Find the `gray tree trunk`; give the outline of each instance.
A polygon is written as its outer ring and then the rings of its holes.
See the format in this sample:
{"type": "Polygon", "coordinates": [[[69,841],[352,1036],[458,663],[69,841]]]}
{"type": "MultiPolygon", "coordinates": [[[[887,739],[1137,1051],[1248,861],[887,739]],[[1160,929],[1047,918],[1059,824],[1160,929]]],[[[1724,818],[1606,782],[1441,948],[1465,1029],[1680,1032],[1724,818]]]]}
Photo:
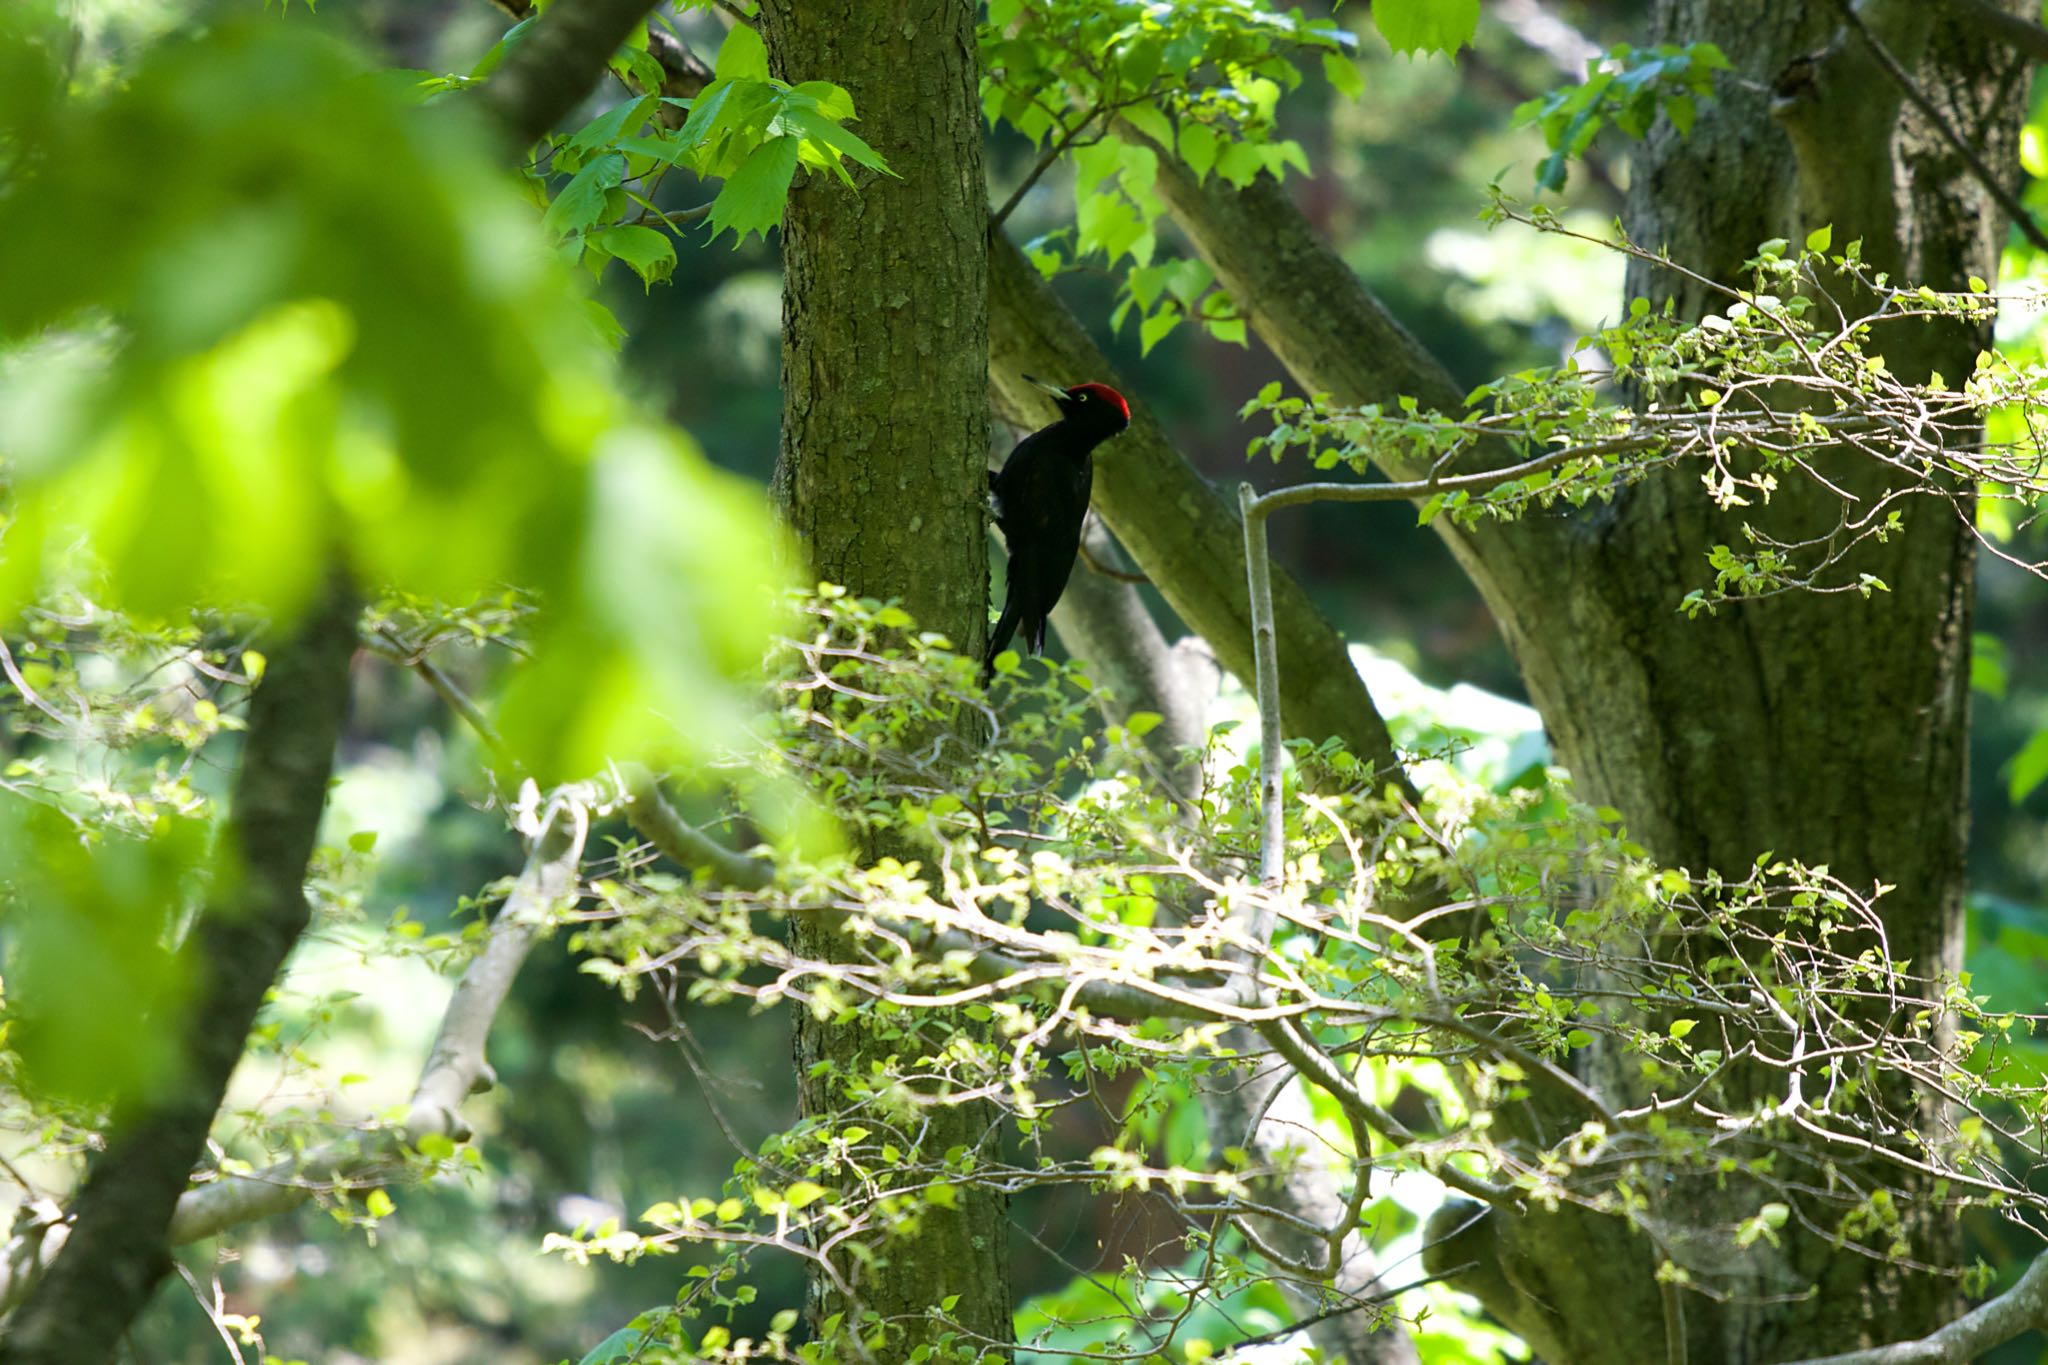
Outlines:
{"type": "MultiPolygon", "coordinates": [[[[1791,596],[1725,608],[1714,617],[1687,621],[1674,606],[1706,574],[1709,547],[1737,534],[1693,480],[1674,474],[1582,515],[1465,532],[1438,524],[1494,609],[1562,758],[1588,799],[1620,808],[1637,840],[1666,864],[1739,872],[1764,850],[1828,866],[1851,885],[1895,887],[1880,903],[1893,956],[1927,973],[1956,965],[1963,889],[1969,620],[1973,559],[1968,527],[1938,502],[1909,509],[1906,535],[1846,566],[1879,574],[1893,590],[1872,599],[1791,596]]],[[[1638,159],[1630,221],[1635,238],[1710,276],[1734,283],[1759,242],[1833,224],[1836,244],[1862,237],[1867,259],[1901,277],[1955,290],[1972,274],[1994,279],[2003,218],[1941,137],[1901,101],[1829,0],[1659,0],[1647,41],[1716,41],[1737,68],[1687,139],[1660,125],[1638,159]]],[[[1462,406],[1455,386],[1360,287],[1269,181],[1239,193],[1164,162],[1158,188],[1202,254],[1303,388],[1357,404],[1408,393],[1450,412],[1462,406]]],[[[1954,1313],[1952,1282],[1864,1259],[1790,1227],[1782,1249],[1733,1247],[1730,1219],[1754,1211],[1758,1193],[1682,1183],[1659,1193],[1659,1217],[1697,1232],[1718,1273],[1744,1292],[1726,1305],[1688,1294],[1683,1301],[1689,1359],[1742,1365],[1919,1336],[1954,1313]]],[[[1479,1262],[1461,1281],[1550,1360],[1624,1365],[1664,1356],[1665,1314],[1653,1273],[1662,1253],[1617,1220],[1566,1207],[1553,1214],[1481,1217],[1430,1258],[1436,1268],[1479,1262]]],[[[1989,164],[2010,173],[2028,69],[2022,58],[1933,23],[1938,6],[1868,2],[1861,8],[1989,164]]],[[[1884,346],[1894,373],[1964,375],[1984,337],[1932,326],[1914,340],[1884,346]]],[[[1773,531],[1825,529],[1840,511],[1833,494],[1788,484],[1765,514],[1773,531]]],[[[1906,1209],[1908,1255],[1936,1265],[1956,1265],[1954,1220],[1928,1203],[1906,1209]]],[[[1697,314],[1706,302],[1639,268],[1629,289],[1697,314]]],[[[1898,1096],[1928,1126],[1941,1121],[1928,1096],[1898,1096]]],[[[1639,1098],[1599,1067],[1619,1104],[1639,1098]]]]}
{"type": "MultiPolygon", "coordinates": [[[[784,222],[784,416],[775,490],[815,578],[845,585],[858,595],[900,599],[922,628],[943,631],[961,651],[979,655],[985,637],[988,596],[984,507],[988,434],[986,202],[972,0],[769,0],[760,17],[775,75],[791,82],[831,79],[852,93],[860,132],[901,178],[867,176],[851,191],[826,174],[811,174],[793,190],[784,222]]],[[[999,1344],[1012,1339],[1006,1210],[998,1196],[968,1189],[951,1213],[931,1208],[915,1235],[885,1244],[883,1267],[840,1266],[855,1279],[853,1302],[814,1280],[812,1321],[857,1309],[872,1310],[901,1331],[880,1348],[878,1359],[901,1361],[954,1326],[999,1344]],[[935,1315],[942,1301],[955,1296],[950,1325],[935,1315]]],[[[821,1119],[848,1109],[848,1096],[812,1068],[824,1061],[851,1075],[910,1047],[905,1040],[876,1038],[863,1025],[820,1022],[798,1011],[796,1051],[805,1113],[821,1119]]],[[[936,1160],[952,1148],[991,1149],[998,1130],[988,1105],[927,1107],[919,1155],[936,1160]]],[[[837,949],[830,929],[800,917],[792,931],[804,952],[831,957],[837,949]]]]}

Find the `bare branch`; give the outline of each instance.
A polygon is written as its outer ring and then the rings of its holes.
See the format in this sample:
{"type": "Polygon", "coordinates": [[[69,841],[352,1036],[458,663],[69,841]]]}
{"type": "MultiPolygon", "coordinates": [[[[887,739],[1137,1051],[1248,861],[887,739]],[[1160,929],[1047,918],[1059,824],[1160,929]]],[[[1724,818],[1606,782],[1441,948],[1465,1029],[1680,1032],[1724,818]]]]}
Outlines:
{"type": "Polygon", "coordinates": [[[480,95],[489,111],[517,145],[524,147],[540,139],[573,111],[603,74],[612,55],[659,0],[562,0],[541,17],[530,36],[513,48],[485,83],[480,95]]]}
{"type": "Polygon", "coordinates": [[[551,803],[522,870],[478,952],[453,990],[401,1127],[375,1130],[323,1145],[297,1159],[282,1162],[251,1176],[228,1176],[191,1189],[180,1198],[169,1234],[174,1245],[201,1240],[239,1226],[288,1211],[325,1189],[362,1182],[364,1176],[386,1168],[430,1134],[465,1141],[470,1134],[459,1109],[468,1096],[492,1088],[492,1075],[485,1056],[489,1031],[530,948],[574,894],[588,826],[584,792],[567,791],[551,803]]]}

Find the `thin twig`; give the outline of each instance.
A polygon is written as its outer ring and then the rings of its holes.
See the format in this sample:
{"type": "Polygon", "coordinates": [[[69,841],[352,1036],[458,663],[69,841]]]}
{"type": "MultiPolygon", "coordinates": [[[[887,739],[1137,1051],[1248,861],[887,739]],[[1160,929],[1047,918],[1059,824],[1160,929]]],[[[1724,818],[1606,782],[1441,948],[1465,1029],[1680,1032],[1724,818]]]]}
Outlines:
{"type": "Polygon", "coordinates": [[[1006,200],[990,217],[989,230],[993,232],[998,230],[1029,191],[1057,159],[1093,121],[1104,113],[1107,107],[1106,103],[1098,103],[1058,139],[1047,147],[1027,175],[1006,200]]]}

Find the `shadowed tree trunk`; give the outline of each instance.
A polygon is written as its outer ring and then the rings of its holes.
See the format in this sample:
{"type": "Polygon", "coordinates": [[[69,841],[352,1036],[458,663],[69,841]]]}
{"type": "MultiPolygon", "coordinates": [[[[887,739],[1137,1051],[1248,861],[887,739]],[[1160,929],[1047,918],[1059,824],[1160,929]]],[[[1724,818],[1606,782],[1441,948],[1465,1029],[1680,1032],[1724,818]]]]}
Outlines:
{"type": "Polygon", "coordinates": [[[111,1359],[123,1335],[171,1269],[169,1227],[265,997],[310,918],[304,887],[349,698],[350,663],[356,646],[356,596],[338,577],[294,633],[279,643],[265,679],[252,696],[243,751],[221,837],[221,856],[210,897],[177,951],[181,973],[192,985],[189,1003],[152,1022],[170,1034],[180,1073],[119,1100],[106,1131],[106,1141],[69,1208],[68,1239],[9,1321],[0,1356],[5,1365],[85,1365],[111,1359]]]}
{"type": "MultiPolygon", "coordinates": [[[[941,631],[964,653],[978,655],[985,639],[988,591],[984,507],[988,442],[986,206],[972,0],[769,0],[761,20],[775,75],[793,83],[822,78],[842,84],[855,100],[860,135],[886,159],[898,177],[867,176],[855,191],[820,173],[794,188],[784,222],[784,418],[775,489],[815,576],[868,596],[899,599],[921,627],[941,631]]],[[[935,1313],[942,1301],[958,1296],[949,1318],[978,1337],[1007,1344],[1012,1333],[1006,1209],[994,1194],[968,1189],[952,1212],[928,1209],[916,1235],[888,1243],[880,1273],[852,1266],[858,1305],[902,1326],[908,1335],[882,1346],[880,1359],[900,1360],[947,1329],[935,1313]]],[[[796,1046],[806,1114],[821,1117],[846,1110],[849,1097],[818,1064],[863,1077],[871,1063],[908,1050],[907,1040],[874,1037],[861,1023],[825,1023],[799,1011],[796,1046]]],[[[929,1158],[995,1143],[995,1117],[987,1105],[926,1107],[920,1149],[929,1158]]],[[[806,953],[833,955],[831,929],[799,917],[793,933],[806,953]]],[[[814,1279],[813,1322],[855,1306],[814,1279]]]]}

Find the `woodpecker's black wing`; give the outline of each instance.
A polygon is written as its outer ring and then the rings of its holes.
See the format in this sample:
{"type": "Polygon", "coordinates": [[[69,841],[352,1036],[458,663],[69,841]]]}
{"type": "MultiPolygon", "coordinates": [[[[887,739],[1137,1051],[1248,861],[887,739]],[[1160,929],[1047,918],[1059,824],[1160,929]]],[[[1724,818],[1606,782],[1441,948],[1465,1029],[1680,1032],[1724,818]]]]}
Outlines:
{"type": "Polygon", "coordinates": [[[1004,610],[990,641],[987,660],[991,663],[1020,628],[1033,652],[1042,651],[1048,615],[1063,592],[1076,558],[1092,489],[1092,458],[1085,450],[1076,455],[1060,424],[1029,435],[1018,445],[992,483],[997,505],[997,520],[1009,550],[1008,589],[1004,610]]]}

